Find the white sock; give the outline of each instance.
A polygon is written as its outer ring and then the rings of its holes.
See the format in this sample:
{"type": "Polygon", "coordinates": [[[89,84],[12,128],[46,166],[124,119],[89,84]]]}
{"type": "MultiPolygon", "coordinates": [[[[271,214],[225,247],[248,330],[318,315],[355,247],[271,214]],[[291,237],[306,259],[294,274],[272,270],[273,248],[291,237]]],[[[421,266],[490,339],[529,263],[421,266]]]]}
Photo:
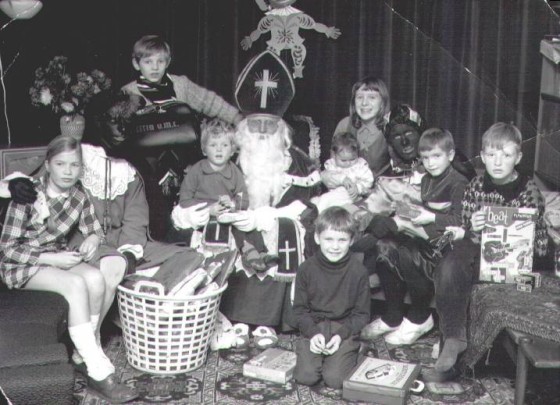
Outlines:
{"type": "Polygon", "coordinates": [[[94,334],[95,334],[96,342],[98,346],[101,350],[101,352],[104,358],[111,364],[111,369],[113,374],[116,371],[114,366],[104,352],[101,344],[101,340],[100,335],[97,330],[97,327],[99,323],[100,317],[99,313],[96,315],[90,315],[90,321],[94,334]]]}
{"type": "Polygon", "coordinates": [[[90,322],[97,341],[99,347],[100,346],[101,348],[100,334],[97,333],[97,329],[99,322],[100,315],[98,314],[96,315],[90,315],[90,322]]]}
{"type": "Polygon", "coordinates": [[[97,345],[94,334],[91,328],[91,323],[85,323],[78,325],[69,327],[68,329],[70,337],[73,342],[76,349],[83,359],[86,364],[89,376],[93,379],[98,381],[104,379],[114,372],[112,363],[108,360],[101,349],[97,345]]]}

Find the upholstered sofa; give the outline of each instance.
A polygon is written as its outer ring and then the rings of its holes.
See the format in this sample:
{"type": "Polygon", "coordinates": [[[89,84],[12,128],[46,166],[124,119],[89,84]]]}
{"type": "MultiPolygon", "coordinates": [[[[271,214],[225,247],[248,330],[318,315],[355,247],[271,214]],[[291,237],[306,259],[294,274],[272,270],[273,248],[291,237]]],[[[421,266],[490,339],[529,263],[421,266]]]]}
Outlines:
{"type": "Polygon", "coordinates": [[[54,293],[26,291],[10,291],[0,283],[0,386],[14,405],[72,404],[73,400],[74,370],[70,364],[67,347],[63,342],[66,340],[68,305],[62,296],[54,293]]]}

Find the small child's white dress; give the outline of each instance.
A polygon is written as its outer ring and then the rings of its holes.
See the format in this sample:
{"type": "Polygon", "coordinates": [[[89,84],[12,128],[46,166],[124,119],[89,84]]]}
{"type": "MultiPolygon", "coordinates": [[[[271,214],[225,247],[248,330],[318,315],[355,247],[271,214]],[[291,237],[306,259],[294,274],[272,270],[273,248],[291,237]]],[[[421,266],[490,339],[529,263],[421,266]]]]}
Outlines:
{"type": "MultiPolygon", "coordinates": [[[[359,197],[365,195],[373,187],[374,176],[366,160],[362,158],[358,158],[355,164],[346,168],[342,168],[336,165],[335,161],[332,157],[325,162],[325,172],[329,173],[337,184],[342,184],[346,177],[357,187],[359,197]]],[[[356,199],[352,199],[344,186],[340,185],[319,196],[312,198],[311,202],[316,205],[319,213],[332,206],[345,206],[354,203],[356,199]]],[[[292,177],[293,184],[297,186],[308,187],[317,184],[320,180],[320,175],[317,171],[304,178],[292,177]]]]}

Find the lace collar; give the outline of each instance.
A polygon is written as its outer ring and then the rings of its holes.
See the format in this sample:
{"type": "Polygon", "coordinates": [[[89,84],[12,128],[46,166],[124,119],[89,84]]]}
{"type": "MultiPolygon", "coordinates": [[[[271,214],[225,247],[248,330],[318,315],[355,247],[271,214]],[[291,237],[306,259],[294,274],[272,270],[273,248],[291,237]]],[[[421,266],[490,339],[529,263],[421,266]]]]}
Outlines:
{"type": "Polygon", "coordinates": [[[102,147],[95,146],[88,144],[82,144],[82,156],[84,164],[82,179],[83,186],[95,197],[102,200],[106,199],[113,200],[119,196],[124,194],[128,188],[128,184],[135,180],[135,170],[127,161],[108,157],[105,151],[102,147]]]}

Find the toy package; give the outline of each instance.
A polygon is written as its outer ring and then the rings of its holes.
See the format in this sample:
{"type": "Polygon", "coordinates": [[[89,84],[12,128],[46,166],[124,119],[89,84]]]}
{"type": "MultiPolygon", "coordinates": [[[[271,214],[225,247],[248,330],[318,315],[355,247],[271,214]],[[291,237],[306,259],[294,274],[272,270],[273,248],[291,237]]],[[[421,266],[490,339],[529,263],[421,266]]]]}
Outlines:
{"type": "Polygon", "coordinates": [[[420,392],[424,385],[420,382],[415,381],[421,370],[421,365],[417,364],[399,362],[369,357],[365,357],[365,359],[356,367],[352,373],[343,383],[343,398],[349,401],[364,401],[387,405],[402,405],[406,404],[410,392],[420,392]],[[417,384],[417,388],[412,387],[417,384]]]}
{"type": "Polygon", "coordinates": [[[489,206],[484,208],[486,215],[486,224],[481,236],[481,246],[480,281],[499,283],[516,283],[516,276],[532,272],[535,231],[535,225],[537,217],[537,210],[532,208],[522,208],[489,206]]]}
{"type": "Polygon", "coordinates": [[[296,363],[296,353],[278,348],[269,348],[247,362],[243,366],[243,375],[249,377],[265,380],[282,384],[286,383],[293,378],[293,373],[296,363]]]}

